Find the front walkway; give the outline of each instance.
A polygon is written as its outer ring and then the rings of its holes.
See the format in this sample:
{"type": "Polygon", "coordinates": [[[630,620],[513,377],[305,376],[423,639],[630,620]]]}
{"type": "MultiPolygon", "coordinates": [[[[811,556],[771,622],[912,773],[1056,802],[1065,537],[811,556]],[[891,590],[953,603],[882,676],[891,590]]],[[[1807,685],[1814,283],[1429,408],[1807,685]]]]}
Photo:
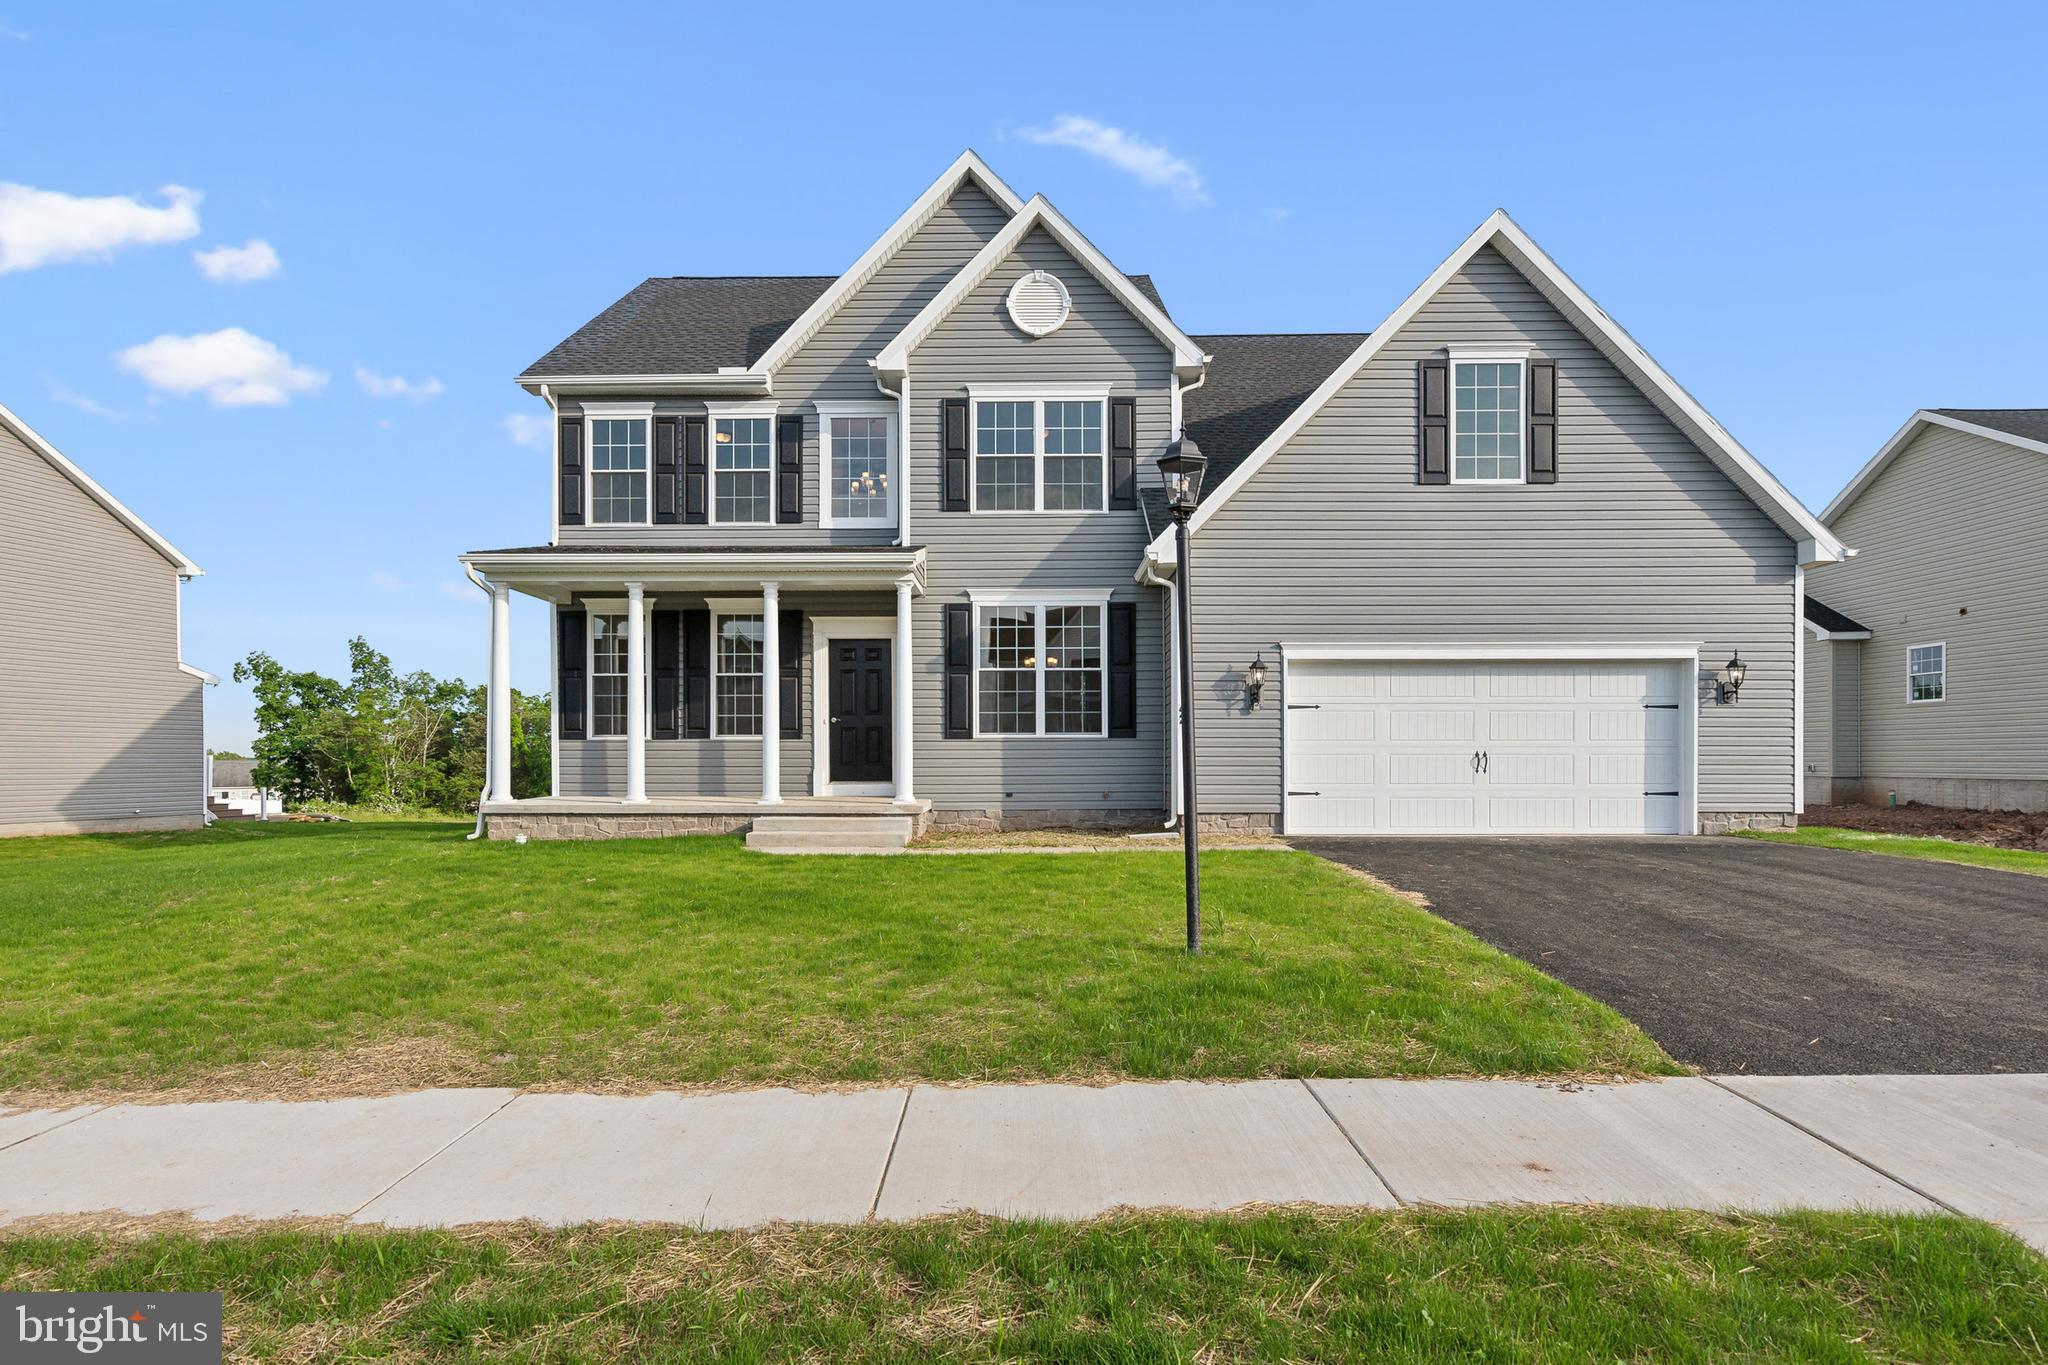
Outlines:
{"type": "Polygon", "coordinates": [[[776,1221],[902,1220],[957,1211],[1077,1219],[1122,1206],[1219,1210],[1266,1202],[1378,1207],[1526,1202],[1603,1203],[1710,1209],[1859,1208],[1928,1212],[1943,1208],[1990,1220],[2048,1251],[2048,1076],[1687,1078],[1622,1085],[1442,1080],[1345,1080],[893,1088],[815,1094],[784,1090],[626,1097],[457,1089],[331,1102],[91,1106],[0,1115],[0,1222],[51,1214],[187,1212],[200,1219],[338,1216],[369,1224],[441,1225],[529,1218],[551,1223],[621,1220],[733,1227],[776,1221]]]}

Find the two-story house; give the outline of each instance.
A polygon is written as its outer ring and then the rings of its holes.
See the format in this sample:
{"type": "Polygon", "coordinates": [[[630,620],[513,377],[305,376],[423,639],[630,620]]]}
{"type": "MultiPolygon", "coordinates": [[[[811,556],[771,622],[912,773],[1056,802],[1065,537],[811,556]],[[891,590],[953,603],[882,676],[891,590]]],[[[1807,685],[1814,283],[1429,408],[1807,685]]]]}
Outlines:
{"type": "Polygon", "coordinates": [[[649,279],[537,361],[519,381],[551,406],[556,439],[550,543],[462,556],[492,596],[490,825],[495,838],[753,829],[762,844],[831,834],[831,819],[1023,825],[1160,824],[1177,816],[1172,612],[1179,575],[1156,462],[1177,438],[1199,443],[1212,465],[1192,526],[1194,687],[1205,822],[1295,832],[1671,832],[1793,820],[1798,806],[1798,642],[1803,568],[1840,558],[1842,546],[1502,214],[1492,216],[1371,334],[1189,336],[1145,276],[1123,274],[1042,196],[1025,202],[971,152],[960,157],[842,276],[649,279]],[[548,798],[509,797],[509,593],[540,597],[552,606],[555,788],[548,798]],[[1739,652],[1738,686],[1717,678],[1739,652]]]}

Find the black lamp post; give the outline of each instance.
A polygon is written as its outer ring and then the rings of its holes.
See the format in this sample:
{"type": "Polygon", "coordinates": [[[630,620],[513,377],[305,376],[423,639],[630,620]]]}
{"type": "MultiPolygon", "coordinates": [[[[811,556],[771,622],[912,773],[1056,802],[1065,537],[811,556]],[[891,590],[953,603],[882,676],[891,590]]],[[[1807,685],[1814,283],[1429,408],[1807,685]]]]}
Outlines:
{"type": "Polygon", "coordinates": [[[1189,520],[1197,505],[1206,462],[1194,440],[1183,438],[1174,442],[1158,462],[1164,481],[1168,507],[1176,527],[1177,585],[1176,589],[1180,680],[1180,726],[1187,950],[1192,954],[1200,952],[1200,911],[1197,830],[1197,794],[1192,696],[1193,682],[1191,638],[1189,520]]]}

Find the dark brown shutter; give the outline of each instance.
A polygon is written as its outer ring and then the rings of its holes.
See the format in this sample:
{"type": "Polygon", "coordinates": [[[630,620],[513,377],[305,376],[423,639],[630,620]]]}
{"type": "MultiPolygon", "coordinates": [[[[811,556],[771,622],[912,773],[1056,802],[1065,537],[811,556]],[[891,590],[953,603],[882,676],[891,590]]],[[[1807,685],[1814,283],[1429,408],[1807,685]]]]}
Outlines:
{"type": "Polygon", "coordinates": [[[1449,368],[1446,360],[1429,359],[1422,362],[1419,371],[1419,397],[1418,410],[1420,439],[1418,481],[1423,484],[1449,484],[1449,368]]]}
{"type": "MultiPolygon", "coordinates": [[[[967,603],[948,603],[944,610],[945,647],[944,737],[951,739],[971,738],[973,733],[973,607],[967,603]]],[[[908,661],[897,661],[898,668],[908,666],[908,661]]]]}
{"type": "Polygon", "coordinates": [[[1129,397],[1117,397],[1110,401],[1110,508],[1115,509],[1129,509],[1136,507],[1136,399],[1129,397]]]}
{"type": "Polygon", "coordinates": [[[678,446],[678,423],[675,417],[658,417],[654,421],[653,520],[656,525],[673,525],[680,521],[678,446]]]}
{"type": "Polygon", "coordinates": [[[709,736],[710,722],[711,649],[711,623],[709,610],[689,610],[680,613],[682,632],[682,732],[684,738],[704,738],[709,736]]]}
{"type": "Polygon", "coordinates": [[[777,523],[782,524],[799,524],[803,521],[802,498],[802,458],[804,419],[800,414],[779,416],[777,426],[777,523]]]}
{"type": "Polygon", "coordinates": [[[1108,732],[1111,737],[1133,737],[1137,734],[1136,713],[1137,690],[1136,679],[1136,604],[1127,602],[1112,602],[1108,608],[1108,732]]]}
{"type": "Polygon", "coordinates": [[[799,737],[803,734],[802,695],[802,671],[803,613],[793,611],[782,611],[778,613],[779,624],[780,712],[781,732],[784,737],[799,737]]]}
{"type": "Polygon", "coordinates": [[[559,498],[559,524],[565,526],[581,526],[585,520],[584,504],[585,472],[582,438],[583,426],[581,418],[564,418],[558,422],[559,498]]]}
{"type": "Polygon", "coordinates": [[[942,504],[945,511],[969,511],[969,481],[970,473],[968,400],[964,398],[949,398],[942,401],[943,482],[942,489],[942,504]]]}
{"type": "Polygon", "coordinates": [[[586,681],[586,649],[587,613],[580,610],[558,611],[557,712],[561,739],[580,739],[587,738],[586,681]]]}
{"type": "Polygon", "coordinates": [[[1557,482],[1556,442],[1557,428],[1556,401],[1556,365],[1554,361],[1532,360],[1528,366],[1528,482],[1532,484],[1553,484],[1557,482]]]}
{"type": "Polygon", "coordinates": [[[680,737],[681,717],[680,710],[681,612],[672,610],[654,610],[652,614],[651,662],[652,670],[653,738],[657,740],[673,740],[680,737]]]}
{"type": "Polygon", "coordinates": [[[690,416],[683,419],[683,520],[685,524],[702,525],[708,522],[708,419],[703,416],[690,416]]]}

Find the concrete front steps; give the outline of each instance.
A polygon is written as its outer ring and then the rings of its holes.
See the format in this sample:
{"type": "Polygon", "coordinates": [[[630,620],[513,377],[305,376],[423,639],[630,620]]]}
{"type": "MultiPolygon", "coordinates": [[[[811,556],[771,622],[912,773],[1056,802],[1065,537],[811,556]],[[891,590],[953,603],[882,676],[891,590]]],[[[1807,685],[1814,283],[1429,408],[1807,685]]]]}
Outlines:
{"type": "Polygon", "coordinates": [[[894,854],[903,853],[914,833],[912,816],[894,814],[766,815],[755,819],[744,841],[750,850],[773,854],[894,854]]]}

